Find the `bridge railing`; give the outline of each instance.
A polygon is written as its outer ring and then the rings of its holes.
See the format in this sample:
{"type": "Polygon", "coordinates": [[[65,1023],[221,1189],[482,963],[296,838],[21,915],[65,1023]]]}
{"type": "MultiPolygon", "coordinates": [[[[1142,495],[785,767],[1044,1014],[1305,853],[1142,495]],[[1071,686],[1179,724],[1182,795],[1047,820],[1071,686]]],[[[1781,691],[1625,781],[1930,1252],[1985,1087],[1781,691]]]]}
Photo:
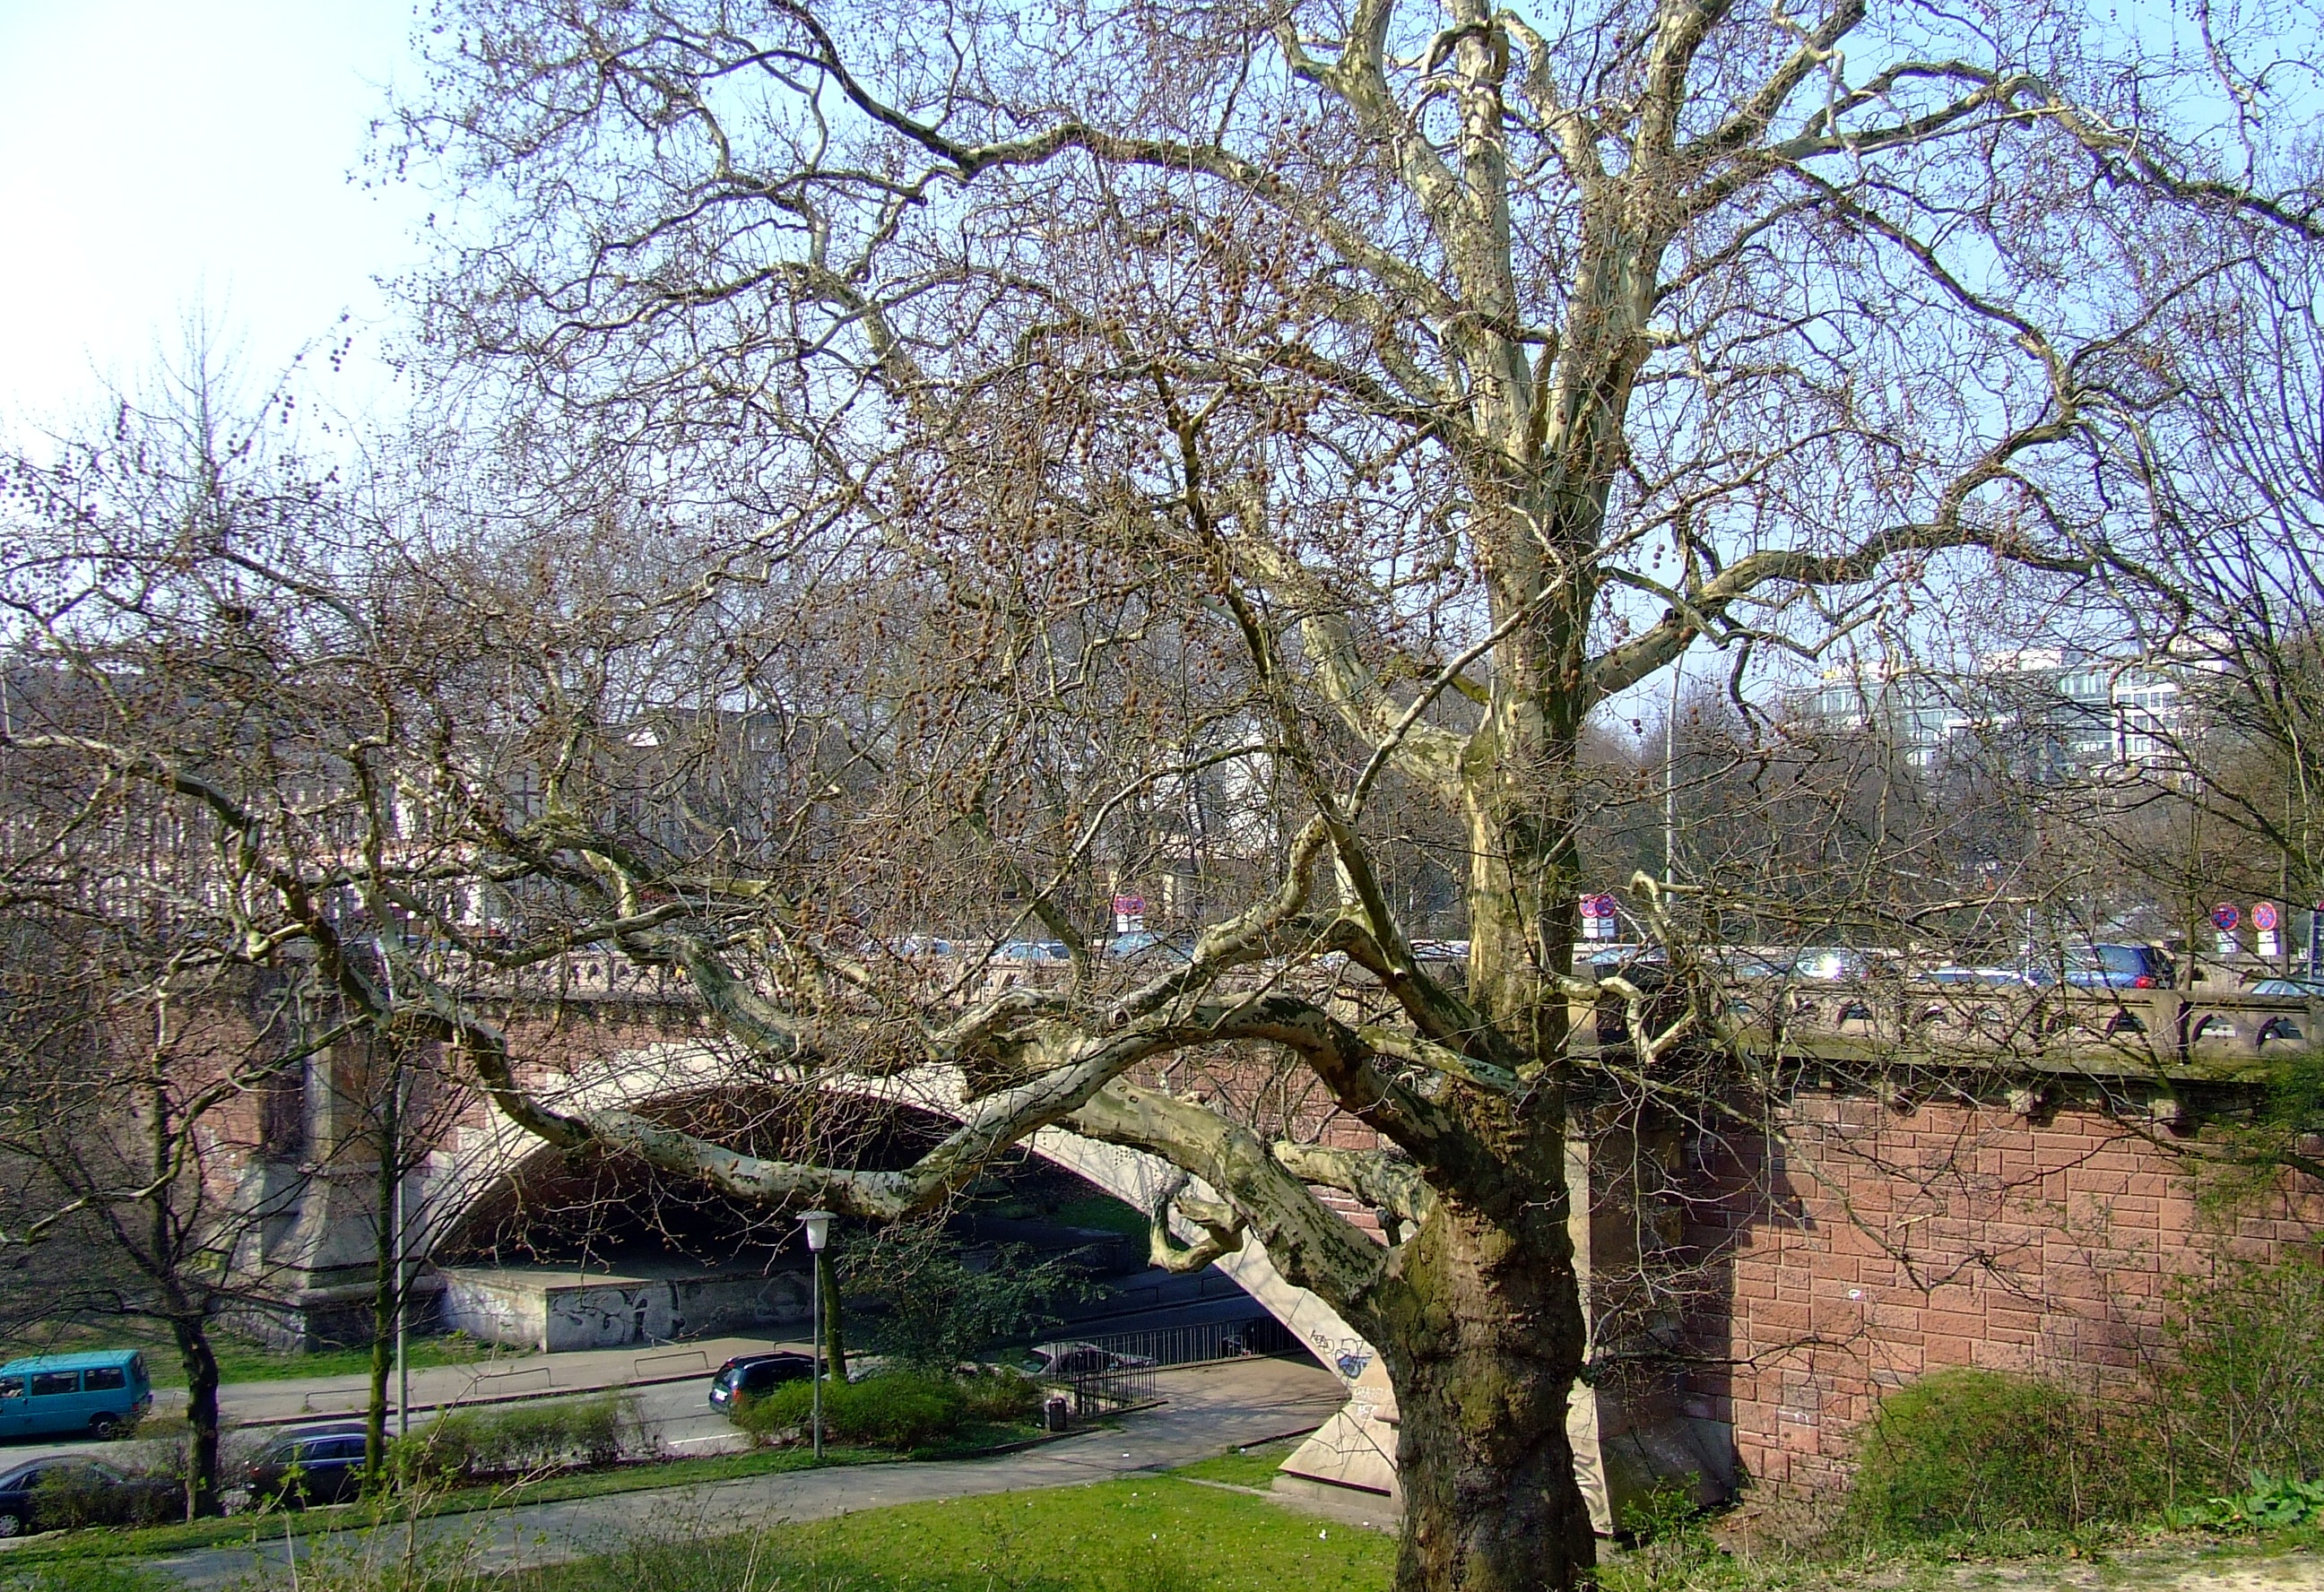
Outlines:
{"type": "MultiPolygon", "coordinates": [[[[1735,980],[1722,983],[1719,994],[1729,1019],[1751,1043],[1780,1047],[2078,1059],[2089,1065],[2146,1068],[2227,1068],[2324,1045],[2324,999],[2258,995],[2233,990],[2037,986],[2003,981],[1942,983],[1910,978],[1828,981],[1778,978],[1735,980]]],[[[1600,998],[1584,1027],[1603,1048],[1629,1044],[1628,1008],[1611,993],[1600,998]]],[[[1648,990],[1647,1025],[1658,1030],[1679,1016],[1679,997],[1648,990]]]]}

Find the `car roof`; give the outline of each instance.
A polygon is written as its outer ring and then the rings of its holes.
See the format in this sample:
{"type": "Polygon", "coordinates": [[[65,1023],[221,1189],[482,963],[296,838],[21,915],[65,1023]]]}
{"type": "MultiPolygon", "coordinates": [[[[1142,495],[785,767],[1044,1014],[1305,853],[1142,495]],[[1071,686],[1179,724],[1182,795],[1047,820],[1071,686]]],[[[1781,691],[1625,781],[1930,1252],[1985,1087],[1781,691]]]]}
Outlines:
{"type": "Polygon", "coordinates": [[[21,1462],[0,1472],[0,1486],[13,1481],[28,1472],[40,1469],[66,1468],[91,1469],[116,1477],[124,1474],[115,1467],[97,1458],[84,1455],[51,1453],[39,1458],[21,1462]]]}
{"type": "Polygon", "coordinates": [[[0,1365],[0,1375],[14,1375],[35,1372],[76,1370],[107,1367],[124,1365],[142,1352],[134,1348],[25,1357],[0,1365]]]}

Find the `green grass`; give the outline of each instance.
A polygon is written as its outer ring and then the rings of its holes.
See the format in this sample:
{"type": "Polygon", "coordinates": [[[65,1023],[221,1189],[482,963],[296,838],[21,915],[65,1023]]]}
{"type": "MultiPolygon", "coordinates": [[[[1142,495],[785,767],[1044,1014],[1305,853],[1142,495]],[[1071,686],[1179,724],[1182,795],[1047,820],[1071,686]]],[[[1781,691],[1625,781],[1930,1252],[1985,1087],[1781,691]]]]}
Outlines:
{"type": "Polygon", "coordinates": [[[1178,1468],[1171,1474],[1263,1489],[1269,1488],[1284,1460],[1305,1440],[1303,1435],[1240,1449],[1224,1455],[1178,1468]]]}
{"type": "Polygon", "coordinates": [[[833,1520],[743,1535],[637,1542],[612,1554],[511,1575],[498,1584],[508,1592],[1385,1592],[1397,1551],[1393,1537],[1292,1513],[1270,1503],[1165,1476],[867,1511],[833,1520]]]}
{"type": "MultiPolygon", "coordinates": [[[[78,1532],[0,1552],[0,1589],[14,1586],[11,1577],[26,1567],[104,1561],[249,1541],[256,1531],[277,1539],[287,1530],[299,1536],[359,1527],[378,1517],[401,1522],[411,1512],[405,1503],[388,1501],[378,1510],[364,1504],[256,1516],[241,1515],[130,1530],[114,1528],[78,1532]]],[[[417,1514],[430,1516],[586,1498],[634,1491],[715,1483],[816,1468],[819,1461],[805,1448],[756,1449],[549,1477],[535,1481],[464,1487],[433,1494],[420,1503],[417,1514]]],[[[1019,1448],[1043,1436],[1037,1428],[1019,1423],[991,1423],[966,1428],[953,1437],[899,1458],[916,1461],[970,1459],[1019,1448]]],[[[826,1445],[824,1467],[898,1462],[897,1452],[872,1448],[826,1445]]]]}
{"type": "Polygon", "coordinates": [[[1149,1217],[1119,1200],[1102,1194],[1060,1201],[1052,1215],[1062,1225],[1115,1232],[1144,1244],[1149,1235],[1149,1217]]]}

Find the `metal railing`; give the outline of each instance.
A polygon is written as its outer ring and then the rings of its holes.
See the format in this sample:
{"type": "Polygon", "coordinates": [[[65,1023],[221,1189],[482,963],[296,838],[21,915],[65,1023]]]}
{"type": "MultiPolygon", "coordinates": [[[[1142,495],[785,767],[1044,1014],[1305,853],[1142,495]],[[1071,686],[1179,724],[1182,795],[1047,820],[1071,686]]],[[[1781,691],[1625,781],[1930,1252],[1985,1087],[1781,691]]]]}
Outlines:
{"type": "Polygon", "coordinates": [[[1070,1400],[1072,1415],[1081,1418],[1149,1402],[1156,1397],[1155,1376],[1159,1368],[1252,1356],[1306,1352],[1304,1344],[1270,1315],[1074,1339],[1056,1345],[1064,1368],[1039,1380],[1070,1400]]]}

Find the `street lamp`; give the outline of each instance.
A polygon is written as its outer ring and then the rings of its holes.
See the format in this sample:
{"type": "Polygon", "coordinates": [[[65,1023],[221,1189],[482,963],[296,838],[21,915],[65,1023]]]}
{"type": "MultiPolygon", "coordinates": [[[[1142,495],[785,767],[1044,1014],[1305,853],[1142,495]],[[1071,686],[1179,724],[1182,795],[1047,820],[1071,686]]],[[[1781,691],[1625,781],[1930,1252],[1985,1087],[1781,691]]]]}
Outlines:
{"type": "Polygon", "coordinates": [[[811,1288],[811,1318],[813,1336],[813,1372],[811,1435],[814,1457],[818,1460],[823,1457],[824,1446],[821,1413],[823,1380],[823,1336],[820,1320],[823,1257],[834,1213],[816,1209],[802,1214],[801,1220],[812,1258],[811,1288]]]}

